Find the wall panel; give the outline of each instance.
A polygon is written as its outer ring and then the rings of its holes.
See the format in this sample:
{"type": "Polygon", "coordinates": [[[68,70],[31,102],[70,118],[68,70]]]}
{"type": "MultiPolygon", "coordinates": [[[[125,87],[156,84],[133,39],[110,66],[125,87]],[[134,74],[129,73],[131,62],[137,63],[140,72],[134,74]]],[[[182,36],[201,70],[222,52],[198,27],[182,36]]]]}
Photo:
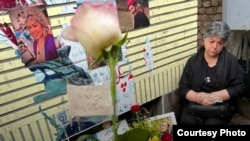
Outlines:
{"type": "MultiPolygon", "coordinates": [[[[197,0],[149,0],[150,16],[150,26],[146,28],[129,31],[128,36],[130,41],[127,47],[127,57],[130,62],[121,66],[122,71],[126,72],[130,66],[134,77],[135,85],[136,99],[139,104],[143,104],[153,100],[161,96],[173,92],[178,86],[178,81],[182,72],[184,65],[189,57],[196,52],[197,42],[197,0]],[[148,70],[145,65],[142,51],[146,46],[145,41],[148,37],[153,52],[154,70],[148,70]]],[[[55,118],[56,114],[67,107],[67,94],[61,95],[39,103],[34,103],[33,97],[46,91],[44,84],[36,82],[36,79],[29,69],[25,67],[20,58],[15,55],[14,50],[10,45],[0,44],[0,104],[1,108],[0,115],[0,140],[3,141],[55,141],[55,137],[56,129],[44,118],[39,110],[40,105],[49,116],[55,118]]],[[[57,36],[61,31],[62,27],[62,23],[69,22],[74,12],[75,2],[73,1],[66,2],[47,6],[48,16],[49,14],[54,36],[57,36]]],[[[4,14],[0,16],[1,21],[11,24],[8,15],[4,14]]]]}

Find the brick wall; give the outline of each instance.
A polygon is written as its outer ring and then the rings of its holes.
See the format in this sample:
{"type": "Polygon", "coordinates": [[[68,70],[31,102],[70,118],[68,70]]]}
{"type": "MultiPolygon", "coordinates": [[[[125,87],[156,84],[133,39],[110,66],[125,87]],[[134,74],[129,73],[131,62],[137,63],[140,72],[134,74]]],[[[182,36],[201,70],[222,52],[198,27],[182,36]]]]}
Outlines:
{"type": "Polygon", "coordinates": [[[222,0],[198,0],[198,46],[204,45],[203,44],[203,36],[205,28],[210,22],[217,20],[222,20],[222,0]]]}

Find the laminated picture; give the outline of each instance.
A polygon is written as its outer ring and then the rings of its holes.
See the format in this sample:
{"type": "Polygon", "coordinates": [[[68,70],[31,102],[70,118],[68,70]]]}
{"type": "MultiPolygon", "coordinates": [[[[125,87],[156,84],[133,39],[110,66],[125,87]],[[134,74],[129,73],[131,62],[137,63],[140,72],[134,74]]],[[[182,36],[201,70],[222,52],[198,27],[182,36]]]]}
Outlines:
{"type": "Polygon", "coordinates": [[[50,23],[46,9],[44,5],[40,5],[38,6],[32,6],[22,7],[9,11],[10,20],[13,27],[18,44],[19,49],[23,63],[27,66],[37,64],[58,58],[57,49],[51,28],[50,23]]]}
{"type": "Polygon", "coordinates": [[[116,0],[117,5],[118,9],[118,16],[121,29],[124,32],[132,30],[144,28],[150,26],[149,12],[148,1],[149,0],[116,0]]]}

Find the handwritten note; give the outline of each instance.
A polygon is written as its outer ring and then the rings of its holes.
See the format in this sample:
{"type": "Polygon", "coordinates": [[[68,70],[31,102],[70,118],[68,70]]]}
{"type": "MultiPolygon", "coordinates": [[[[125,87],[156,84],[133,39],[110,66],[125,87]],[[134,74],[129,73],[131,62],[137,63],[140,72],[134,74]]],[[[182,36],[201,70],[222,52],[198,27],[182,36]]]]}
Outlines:
{"type": "Polygon", "coordinates": [[[111,97],[110,90],[108,86],[85,86],[71,85],[67,85],[67,89],[69,98],[68,102],[69,104],[69,114],[72,116],[86,116],[105,115],[112,115],[113,113],[112,99],[111,97]]]}
{"type": "Polygon", "coordinates": [[[144,60],[146,64],[146,66],[148,69],[149,70],[153,70],[154,68],[154,64],[153,55],[151,47],[149,38],[147,36],[146,41],[146,48],[143,49],[144,56],[144,60]]]}

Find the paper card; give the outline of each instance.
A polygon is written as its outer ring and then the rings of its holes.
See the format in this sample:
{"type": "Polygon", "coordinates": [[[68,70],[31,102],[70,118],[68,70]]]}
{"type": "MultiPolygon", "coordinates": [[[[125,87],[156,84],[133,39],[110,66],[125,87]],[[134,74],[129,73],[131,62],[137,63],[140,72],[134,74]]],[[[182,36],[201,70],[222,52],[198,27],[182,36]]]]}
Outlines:
{"type": "Polygon", "coordinates": [[[107,66],[101,66],[103,67],[99,67],[89,71],[89,73],[92,79],[93,79],[94,85],[108,85],[110,84],[106,82],[109,82],[110,78],[109,67],[107,66]]]}
{"type": "Polygon", "coordinates": [[[59,123],[61,127],[65,126],[69,121],[68,122],[68,117],[65,109],[64,111],[62,111],[56,114],[56,119],[59,123]]]}
{"type": "Polygon", "coordinates": [[[86,116],[105,115],[112,115],[113,113],[113,108],[111,95],[110,88],[106,86],[87,86],[71,85],[67,85],[67,89],[69,98],[68,102],[69,104],[69,115],[73,117],[74,116],[86,116]]]}
{"type": "Polygon", "coordinates": [[[154,68],[153,53],[152,52],[149,38],[146,38],[146,48],[143,49],[144,58],[146,66],[148,69],[149,70],[153,70],[154,68]]]}
{"type": "MultiPolygon", "coordinates": [[[[108,128],[100,131],[93,135],[96,137],[96,138],[102,141],[113,141],[113,130],[112,126],[108,128]]],[[[122,121],[117,124],[119,124],[117,132],[119,136],[120,135],[124,133],[129,130],[129,127],[126,120],[122,120],[122,121]]]]}
{"type": "Polygon", "coordinates": [[[135,96],[133,75],[129,72],[129,73],[121,75],[117,78],[116,86],[117,92],[117,114],[119,115],[124,113],[130,110],[130,107],[136,103],[135,96]]]}

